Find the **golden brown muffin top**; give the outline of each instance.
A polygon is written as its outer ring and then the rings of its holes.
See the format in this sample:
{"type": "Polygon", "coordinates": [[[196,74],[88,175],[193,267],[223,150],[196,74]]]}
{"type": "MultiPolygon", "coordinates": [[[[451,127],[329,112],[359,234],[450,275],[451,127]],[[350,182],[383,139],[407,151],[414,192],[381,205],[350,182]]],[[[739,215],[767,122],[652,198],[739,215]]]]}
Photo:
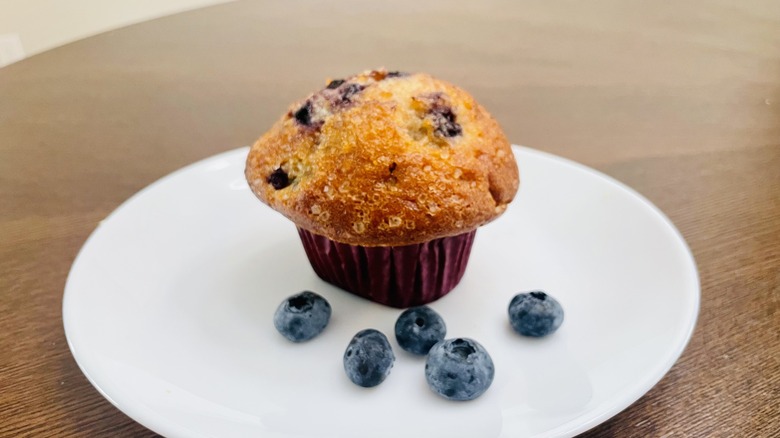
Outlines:
{"type": "Polygon", "coordinates": [[[322,90],[291,106],[288,112],[252,146],[247,160],[246,179],[258,198],[293,221],[297,226],[342,243],[367,246],[391,246],[412,244],[471,231],[502,214],[518,189],[518,169],[509,143],[497,121],[465,91],[425,74],[407,74],[380,69],[362,73],[343,80],[333,80],[322,90]]]}

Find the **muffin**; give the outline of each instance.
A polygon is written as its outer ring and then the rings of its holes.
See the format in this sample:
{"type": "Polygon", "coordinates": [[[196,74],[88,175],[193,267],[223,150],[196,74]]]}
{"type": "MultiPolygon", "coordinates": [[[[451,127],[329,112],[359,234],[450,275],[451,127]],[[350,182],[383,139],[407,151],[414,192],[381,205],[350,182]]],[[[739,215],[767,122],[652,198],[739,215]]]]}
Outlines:
{"type": "Polygon", "coordinates": [[[462,278],[477,228],[500,216],[515,196],[519,182],[517,165],[509,143],[495,119],[464,90],[423,73],[409,74],[379,69],[328,82],[325,87],[292,106],[252,147],[247,158],[246,177],[253,192],[261,201],[290,219],[297,227],[304,249],[315,272],[324,280],[353,293],[379,303],[401,308],[428,303],[448,293],[462,278]]]}

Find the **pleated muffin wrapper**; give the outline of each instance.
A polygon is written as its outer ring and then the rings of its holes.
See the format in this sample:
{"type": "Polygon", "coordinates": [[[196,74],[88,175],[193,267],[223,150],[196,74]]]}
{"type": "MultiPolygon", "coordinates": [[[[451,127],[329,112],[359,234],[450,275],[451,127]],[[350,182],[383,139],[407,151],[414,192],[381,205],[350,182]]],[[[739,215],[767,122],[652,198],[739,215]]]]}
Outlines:
{"type": "Polygon", "coordinates": [[[337,242],[298,227],[299,234],[308,258],[316,274],[324,280],[349,292],[375,302],[398,308],[405,308],[429,303],[449,293],[461,280],[468,262],[476,230],[455,236],[436,239],[418,244],[399,246],[382,246],[370,247],[351,245],[337,242]]]}

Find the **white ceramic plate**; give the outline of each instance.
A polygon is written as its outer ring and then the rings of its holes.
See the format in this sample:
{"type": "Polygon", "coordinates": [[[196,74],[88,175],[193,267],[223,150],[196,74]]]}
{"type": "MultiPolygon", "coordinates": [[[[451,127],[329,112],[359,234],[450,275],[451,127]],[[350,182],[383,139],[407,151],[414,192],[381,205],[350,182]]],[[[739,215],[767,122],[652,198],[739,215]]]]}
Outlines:
{"type": "Polygon", "coordinates": [[[119,409],[150,429],[170,437],[477,437],[566,437],[587,430],[623,410],[657,383],[681,354],[694,328],[699,302],[699,282],[693,257],[677,230],[655,206],[621,183],[573,162],[527,148],[515,149],[523,180],[517,197],[504,216],[479,230],[465,278],[454,291],[431,305],[445,318],[449,337],[471,337],[483,344],[492,356],[497,370],[493,385],[482,397],[470,402],[447,402],[426,388],[423,359],[404,353],[394,341],[393,326],[399,311],[356,298],[318,279],[310,267],[292,224],[254,198],[242,176],[247,147],[198,162],[159,180],[127,201],[98,226],[75,260],[65,288],[63,318],[68,342],[77,362],[92,384],[119,409]],[[369,390],[352,385],[342,370],[342,353],[353,334],[368,326],[381,330],[390,338],[398,359],[384,384],[369,390]],[[332,303],[333,319],[323,334],[306,344],[291,344],[273,330],[272,312],[286,296],[305,289],[318,291],[332,303]],[[514,293],[542,288],[561,302],[567,312],[561,330],[546,339],[526,339],[511,332],[505,310],[514,293]]]}

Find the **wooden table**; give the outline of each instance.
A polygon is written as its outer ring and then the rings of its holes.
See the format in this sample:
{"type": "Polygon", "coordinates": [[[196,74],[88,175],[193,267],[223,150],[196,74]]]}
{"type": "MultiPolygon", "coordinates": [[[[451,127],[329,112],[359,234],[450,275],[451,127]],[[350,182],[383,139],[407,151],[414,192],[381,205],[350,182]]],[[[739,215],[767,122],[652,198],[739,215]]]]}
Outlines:
{"type": "Polygon", "coordinates": [[[66,345],[61,320],[62,291],[68,270],[81,245],[100,220],[132,194],[158,178],[195,160],[252,142],[295,99],[320,86],[323,80],[382,65],[401,70],[427,71],[469,89],[503,124],[511,140],[588,164],[634,187],[666,212],[689,242],[700,269],[702,288],[701,312],[696,332],[681,359],[655,388],[624,412],[583,436],[768,437],[780,433],[780,5],[777,1],[650,2],[617,0],[571,1],[484,1],[456,0],[372,2],[269,1],[228,4],[173,16],[109,32],[35,56],[0,71],[0,436],[154,436],[105,401],[80,372],[66,345]]]}

